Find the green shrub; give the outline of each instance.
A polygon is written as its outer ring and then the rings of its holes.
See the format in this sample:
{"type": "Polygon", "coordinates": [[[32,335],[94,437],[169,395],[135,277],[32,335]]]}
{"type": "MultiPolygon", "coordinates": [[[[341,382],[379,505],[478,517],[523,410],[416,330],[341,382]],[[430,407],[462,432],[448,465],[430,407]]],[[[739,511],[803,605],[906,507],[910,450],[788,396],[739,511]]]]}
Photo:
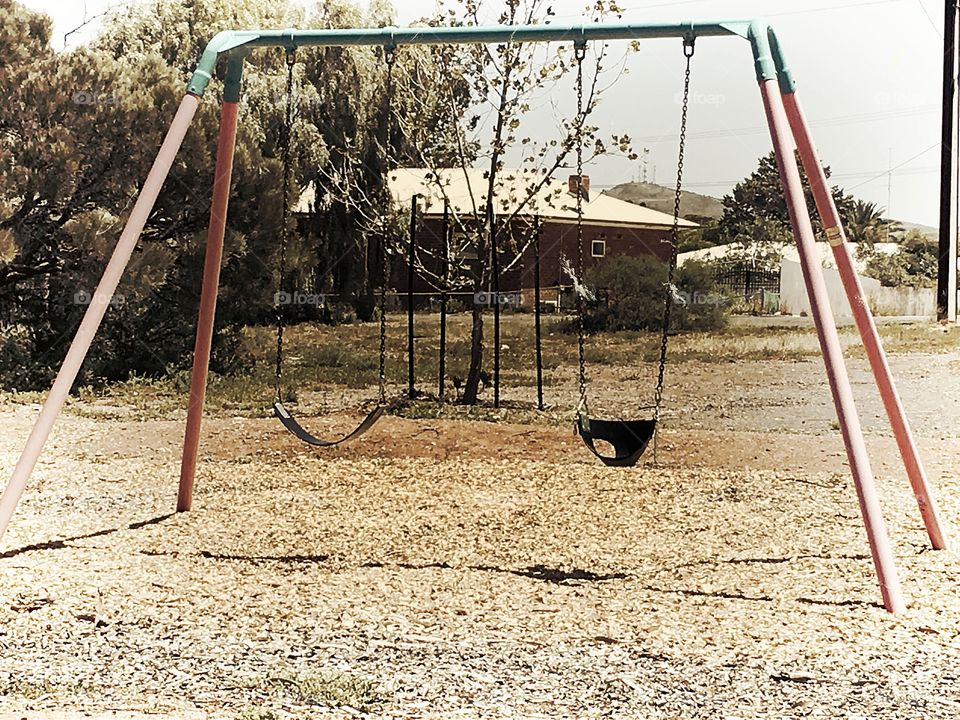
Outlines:
{"type": "Polygon", "coordinates": [[[902,253],[898,252],[891,254],[875,254],[867,260],[864,274],[879,281],[881,285],[891,287],[906,286],[910,284],[910,279],[902,253]]]}
{"type": "Polygon", "coordinates": [[[55,371],[40,363],[34,363],[35,344],[29,329],[23,325],[0,327],[0,389],[11,391],[26,390],[43,387],[49,384],[55,371]]]}
{"type": "MultiPolygon", "coordinates": [[[[584,319],[587,331],[658,330],[662,324],[667,265],[653,256],[625,257],[609,257],[587,272],[585,280],[588,286],[596,289],[597,301],[588,304],[584,319]]],[[[674,285],[686,302],[685,307],[676,302],[671,309],[671,330],[714,330],[725,326],[729,304],[728,298],[717,290],[712,267],[702,262],[690,262],[677,269],[674,278],[674,285]]]]}
{"type": "Polygon", "coordinates": [[[357,319],[361,322],[372,322],[377,316],[378,299],[374,294],[370,293],[358,295],[353,302],[353,308],[356,314],[357,319]]]}
{"type": "Polygon", "coordinates": [[[675,283],[687,302],[686,306],[673,308],[671,327],[684,330],[705,331],[721,329],[726,325],[731,306],[731,298],[720,289],[715,280],[714,268],[708,263],[700,261],[689,261],[675,271],[675,283]]]}
{"type": "Polygon", "coordinates": [[[908,232],[901,241],[897,252],[890,254],[877,253],[871,249],[861,253],[867,260],[864,274],[880,281],[882,285],[891,287],[910,286],[920,288],[934,286],[938,270],[938,245],[936,240],[927,237],[915,229],[908,232]]]}

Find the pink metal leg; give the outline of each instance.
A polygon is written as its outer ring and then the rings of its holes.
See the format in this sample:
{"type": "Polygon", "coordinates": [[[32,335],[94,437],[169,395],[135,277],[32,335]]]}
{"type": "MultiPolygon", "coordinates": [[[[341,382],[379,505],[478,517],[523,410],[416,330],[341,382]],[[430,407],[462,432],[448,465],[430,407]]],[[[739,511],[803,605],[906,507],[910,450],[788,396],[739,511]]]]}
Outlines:
{"type": "Polygon", "coordinates": [[[845,235],[823,168],[795,93],[784,93],[782,97],[785,108],[827,237],[830,242],[839,273],[842,281],[884,405],[931,543],[934,549],[947,549],[948,541],[943,529],[936,503],[930,491],[928,482],[870,310],[865,300],[862,288],[845,235]]]}
{"type": "Polygon", "coordinates": [[[183,449],[177,505],[177,512],[190,511],[192,500],[213,334],[232,172],[237,125],[238,103],[226,101],[222,105],[211,211],[207,239],[199,314],[197,326],[186,429],[183,449]]]}
{"type": "Polygon", "coordinates": [[[189,94],[183,99],[110,259],[33,428],[8,484],[0,500],[0,537],[6,529],[62,406],[66,399],[113,296],[184,137],[200,101],[199,97],[189,94]]]}
{"type": "Polygon", "coordinates": [[[819,258],[816,251],[814,235],[808,214],[799,171],[794,154],[794,143],[776,80],[763,80],[760,86],[791,221],[798,247],[805,282],[833,397],[871,551],[885,608],[891,612],[899,612],[905,609],[899,581],[861,429],[819,258]]]}

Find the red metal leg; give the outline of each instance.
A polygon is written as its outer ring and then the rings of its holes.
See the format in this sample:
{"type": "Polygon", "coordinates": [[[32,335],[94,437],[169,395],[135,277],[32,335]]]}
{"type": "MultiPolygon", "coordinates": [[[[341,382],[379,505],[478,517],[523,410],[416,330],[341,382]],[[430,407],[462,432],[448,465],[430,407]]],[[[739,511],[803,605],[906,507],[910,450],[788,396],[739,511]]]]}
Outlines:
{"type": "Polygon", "coordinates": [[[827,237],[830,242],[839,273],[845,290],[903,461],[929,537],[934,549],[946,549],[948,545],[936,503],[930,491],[928,482],[870,310],[864,297],[863,291],[834,201],[823,168],[795,93],[783,93],[783,102],[827,237]]]}
{"type": "Polygon", "coordinates": [[[190,392],[176,511],[183,512],[191,509],[212,341],[232,172],[237,124],[238,102],[225,101],[222,106],[211,210],[207,239],[199,314],[197,326],[190,392]]]}
{"type": "Polygon", "coordinates": [[[140,235],[200,102],[199,97],[188,93],[181,103],[99,283],[32,430],[10,480],[0,500],[0,537],[6,529],[62,406],[66,399],[129,261],[140,235]]]}
{"type": "Polygon", "coordinates": [[[794,234],[797,242],[804,278],[832,393],[871,551],[885,608],[891,612],[901,612],[905,606],[864,440],[820,263],[794,152],[794,144],[783,103],[776,80],[762,80],[760,86],[794,234]]]}

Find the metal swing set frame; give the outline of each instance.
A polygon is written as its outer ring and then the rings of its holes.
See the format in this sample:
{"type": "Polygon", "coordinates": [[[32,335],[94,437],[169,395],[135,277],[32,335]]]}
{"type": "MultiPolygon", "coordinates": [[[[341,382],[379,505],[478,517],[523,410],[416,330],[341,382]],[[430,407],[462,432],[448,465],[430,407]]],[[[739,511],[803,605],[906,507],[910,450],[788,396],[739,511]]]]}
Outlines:
{"type": "Polygon", "coordinates": [[[689,43],[703,37],[733,37],[747,40],[752,51],[756,74],[828,378],[885,608],[892,613],[906,609],[869,459],[850,384],[807,209],[794,149],[798,150],[828,240],[931,543],[936,550],[948,547],[946,535],[864,294],[824,172],[797,97],[795,81],[773,29],[763,20],[677,23],[438,27],[319,30],[266,30],[222,31],[206,47],[69,349],[0,500],[0,536],[4,533],[102,320],[220,58],[225,57],[226,67],[213,189],[177,506],[178,512],[191,509],[219,281],[245,55],[255,48],[370,45],[392,50],[402,45],[473,43],[567,42],[581,45],[593,41],[679,38],[689,43]]]}

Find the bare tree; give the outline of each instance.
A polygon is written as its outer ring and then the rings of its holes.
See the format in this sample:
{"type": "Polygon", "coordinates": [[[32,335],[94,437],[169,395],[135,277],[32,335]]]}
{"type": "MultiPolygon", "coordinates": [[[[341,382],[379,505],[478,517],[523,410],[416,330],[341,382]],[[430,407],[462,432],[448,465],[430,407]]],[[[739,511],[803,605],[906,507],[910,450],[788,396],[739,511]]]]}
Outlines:
{"type": "MultiPolygon", "coordinates": [[[[557,171],[569,163],[579,137],[586,145],[586,163],[614,148],[630,154],[628,136],[614,136],[611,146],[599,139],[597,127],[586,124],[599,101],[601,72],[607,59],[607,45],[596,45],[583,61],[584,95],[579,114],[560,116],[556,137],[540,140],[521,135],[524,120],[561,80],[577,69],[572,48],[537,44],[508,43],[493,47],[484,45],[433,48],[431,72],[423,73],[409,83],[418,98],[431,98],[434,107],[445,107],[456,120],[443,126],[454,135],[442,145],[445,154],[439,155],[426,148],[420,154],[421,165],[431,170],[426,179],[439,196],[448,199],[450,168],[463,172],[469,198],[468,209],[451,206],[454,246],[448,249],[451,257],[477,256],[469,270],[465,263],[452,262],[446,275],[438,274],[430,249],[422,249],[424,256],[417,261],[417,272],[439,289],[450,291],[471,289],[475,294],[487,290],[494,271],[506,272],[517,264],[533,239],[526,229],[528,218],[548,205],[563,201],[561,192],[546,192],[557,171]],[[454,94],[465,82],[470,86],[471,113],[463,113],[462,96],[454,94]],[[504,167],[507,154],[520,154],[519,170],[513,173],[504,167]],[[480,182],[471,171],[478,166],[483,169],[480,182]]],[[[467,404],[476,404],[484,358],[484,306],[475,302],[472,309],[471,351],[469,371],[461,400],[467,404]]],[[[547,21],[552,12],[546,0],[509,0],[497,23],[501,25],[535,24],[547,21]]],[[[476,0],[452,0],[451,5],[442,5],[435,24],[481,25],[485,8],[476,0]]],[[[585,13],[598,20],[621,11],[614,0],[601,0],[588,7],[585,13]]]]}

